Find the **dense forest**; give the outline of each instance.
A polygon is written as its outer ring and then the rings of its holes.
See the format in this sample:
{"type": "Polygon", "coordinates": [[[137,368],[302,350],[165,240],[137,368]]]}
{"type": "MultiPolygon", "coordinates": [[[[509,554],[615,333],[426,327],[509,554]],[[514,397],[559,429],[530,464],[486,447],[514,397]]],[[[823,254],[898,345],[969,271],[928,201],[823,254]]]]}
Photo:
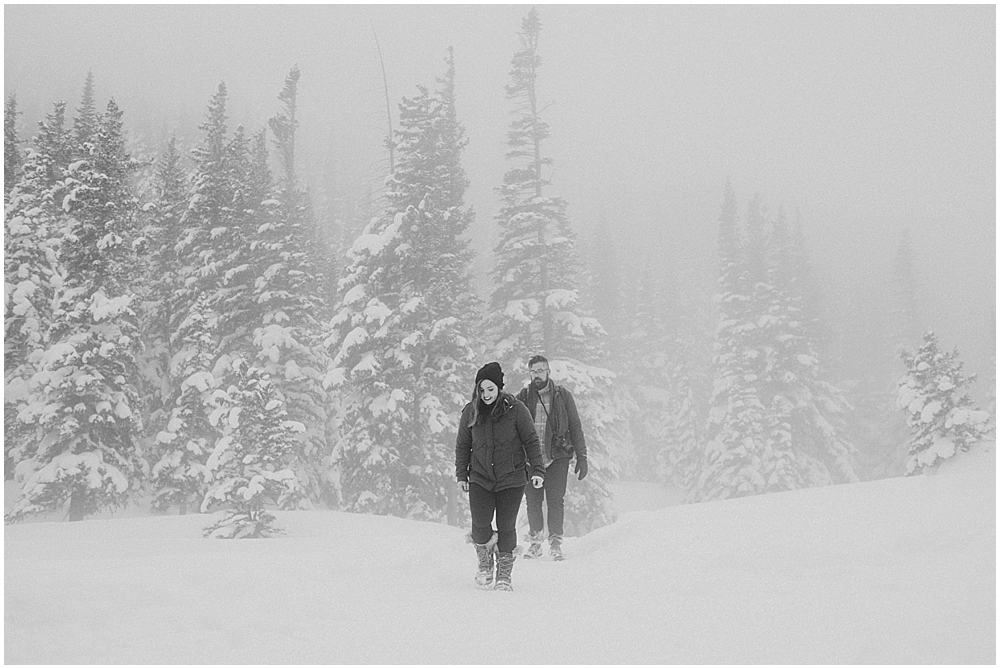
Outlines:
{"type": "Polygon", "coordinates": [[[453,475],[455,433],[478,366],[495,359],[517,379],[535,352],[549,357],[554,378],[578,397],[593,475],[568,487],[566,533],[578,535],[615,520],[608,485],[620,477],[660,482],[694,502],[917,473],[975,444],[993,425],[995,378],[983,379],[985,409],[973,402],[958,353],[940,351],[932,322],[921,322],[910,238],[903,229],[892,269],[891,310],[865,324],[874,355],[862,365],[840,359],[831,332],[828,296],[812,271],[805,215],[737,194],[739,184],[719,183],[719,209],[704,216],[717,224],[717,267],[700,275],[674,271],[663,248],[629,264],[616,254],[615,233],[601,220],[587,239],[579,238],[553,175],[545,110],[538,102],[544,51],[542,23],[533,9],[523,18],[504,96],[511,114],[492,254],[485,282],[476,277],[462,155],[468,141],[456,104],[456,56],[446,49],[439,78],[400,101],[386,143],[389,158],[383,187],[346,196],[344,187],[305,188],[296,165],[300,71],[291,66],[265,128],[232,125],[224,82],[207,103],[195,148],[185,154],[174,137],[153,161],[134,157],[124,115],[113,99],[99,106],[94,77],[87,77],[75,111],[58,101],[26,140],[15,93],[5,99],[5,126],[5,479],[18,481],[22,495],[6,520],[63,509],[70,520],[141,501],[160,513],[229,510],[208,532],[216,536],[261,536],[271,531],[271,509],[313,506],[461,524],[468,522],[453,475]]]}

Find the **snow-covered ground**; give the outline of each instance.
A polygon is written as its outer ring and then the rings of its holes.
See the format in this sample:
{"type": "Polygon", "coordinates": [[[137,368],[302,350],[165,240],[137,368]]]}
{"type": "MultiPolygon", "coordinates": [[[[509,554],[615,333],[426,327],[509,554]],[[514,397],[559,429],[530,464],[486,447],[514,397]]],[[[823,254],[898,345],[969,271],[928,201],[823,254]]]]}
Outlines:
{"type": "Polygon", "coordinates": [[[517,560],[512,594],[474,589],[475,554],[461,529],[436,524],[324,511],[280,513],[289,536],[266,540],[208,540],[200,537],[206,516],[146,516],[134,513],[79,522],[35,522],[5,527],[5,663],[214,663],[461,663],[465,664],[654,663],[996,663],[995,447],[944,464],[936,475],[846,485],[680,507],[647,486],[617,487],[620,522],[566,542],[567,562],[517,560]]]}

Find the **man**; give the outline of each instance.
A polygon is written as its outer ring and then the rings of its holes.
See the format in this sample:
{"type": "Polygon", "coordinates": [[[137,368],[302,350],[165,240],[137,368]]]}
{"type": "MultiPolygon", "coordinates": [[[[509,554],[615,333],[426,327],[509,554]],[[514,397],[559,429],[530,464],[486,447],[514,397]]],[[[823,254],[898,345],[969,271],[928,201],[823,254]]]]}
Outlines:
{"type": "Polygon", "coordinates": [[[525,492],[529,523],[528,547],[524,558],[538,558],[542,557],[543,523],[542,502],[547,503],[550,555],[555,560],[565,559],[561,549],[563,535],[564,501],[571,455],[576,455],[575,472],[581,481],[588,473],[586,445],[576,405],[571,392],[551,381],[549,363],[543,355],[535,355],[528,361],[531,384],[519,392],[516,398],[526,405],[534,418],[535,427],[540,439],[543,460],[546,470],[543,487],[538,489],[528,487],[525,492]]]}

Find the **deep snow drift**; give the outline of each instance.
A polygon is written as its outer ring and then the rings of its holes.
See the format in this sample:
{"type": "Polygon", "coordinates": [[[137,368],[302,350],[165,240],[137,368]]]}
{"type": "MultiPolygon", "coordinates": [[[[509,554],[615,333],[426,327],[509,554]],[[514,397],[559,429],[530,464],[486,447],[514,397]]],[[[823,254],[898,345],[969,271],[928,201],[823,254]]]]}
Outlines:
{"type": "Polygon", "coordinates": [[[352,663],[996,663],[995,449],[992,445],[943,465],[937,474],[650,510],[659,504],[626,485],[618,487],[622,507],[631,507],[616,524],[565,542],[567,562],[517,560],[513,575],[515,593],[484,592],[474,589],[475,556],[461,529],[435,524],[324,511],[278,513],[289,536],[265,540],[211,540],[200,538],[209,517],[121,515],[79,522],[35,522],[5,527],[5,663],[352,663]]]}

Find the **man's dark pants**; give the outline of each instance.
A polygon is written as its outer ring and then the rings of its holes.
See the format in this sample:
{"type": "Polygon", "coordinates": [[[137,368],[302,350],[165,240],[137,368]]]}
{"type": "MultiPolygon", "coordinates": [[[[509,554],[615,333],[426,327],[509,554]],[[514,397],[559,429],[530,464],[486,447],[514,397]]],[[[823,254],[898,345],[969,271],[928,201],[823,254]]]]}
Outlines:
{"type": "Polygon", "coordinates": [[[547,468],[543,488],[535,489],[529,485],[525,491],[530,532],[540,532],[544,526],[542,505],[543,500],[547,503],[549,536],[556,535],[562,536],[563,532],[564,510],[564,498],[566,490],[570,457],[555,459],[547,468]]]}

